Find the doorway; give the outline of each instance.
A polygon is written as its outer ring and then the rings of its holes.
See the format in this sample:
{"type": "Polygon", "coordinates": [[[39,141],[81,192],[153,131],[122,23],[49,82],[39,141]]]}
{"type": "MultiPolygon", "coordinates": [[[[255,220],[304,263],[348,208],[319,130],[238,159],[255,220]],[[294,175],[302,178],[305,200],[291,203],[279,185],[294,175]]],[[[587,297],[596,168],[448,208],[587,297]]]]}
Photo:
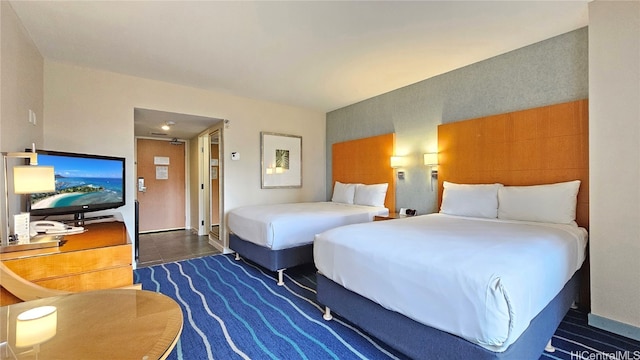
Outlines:
{"type": "MultiPolygon", "coordinates": [[[[209,147],[201,147],[199,137],[218,129],[221,135],[224,120],[210,117],[142,108],[134,108],[134,130],[136,149],[136,188],[134,189],[139,206],[138,217],[139,229],[136,233],[136,252],[140,260],[147,260],[147,263],[171,261],[203,255],[207,252],[217,251],[210,239],[209,229],[204,227],[205,219],[209,228],[211,221],[209,214],[205,217],[200,209],[203,199],[203,187],[210,188],[208,171],[207,182],[203,182],[203,164],[205,160],[209,169],[209,147]],[[155,160],[164,161],[165,154],[154,153],[144,161],[140,156],[144,156],[145,149],[138,148],[138,139],[152,141],[157,144],[166,146],[170,149],[182,148],[179,157],[182,170],[181,175],[183,184],[180,190],[177,186],[155,196],[151,193],[158,186],[150,187],[157,175],[163,177],[166,169],[169,180],[176,178],[172,173],[178,166],[178,160],[169,159],[169,165],[161,164],[154,164],[155,160]],[[167,206],[163,202],[168,195],[182,197],[179,202],[167,206]],[[155,216],[154,213],[172,214],[175,218],[171,221],[155,216]],[[144,178],[143,191],[137,191],[138,176],[144,178]],[[145,201],[152,197],[158,197],[154,201],[156,206],[147,207],[145,201]],[[142,175],[138,174],[146,166],[149,173],[142,175]],[[207,150],[207,158],[203,159],[203,151],[207,150]],[[154,223],[147,222],[149,216],[154,223]]],[[[222,185],[222,169],[220,165],[218,175],[221,189],[222,185]]]]}

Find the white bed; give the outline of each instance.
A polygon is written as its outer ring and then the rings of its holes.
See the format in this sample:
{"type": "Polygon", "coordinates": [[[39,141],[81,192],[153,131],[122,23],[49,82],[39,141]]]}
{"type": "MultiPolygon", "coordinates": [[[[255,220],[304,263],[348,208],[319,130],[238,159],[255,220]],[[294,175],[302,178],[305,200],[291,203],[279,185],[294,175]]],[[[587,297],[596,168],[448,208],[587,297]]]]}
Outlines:
{"type": "Polygon", "coordinates": [[[249,206],[232,210],[227,218],[230,231],[230,248],[236,252],[236,260],[241,255],[273,271],[278,271],[278,284],[283,285],[283,270],[286,268],[313,262],[313,243],[315,235],[335,227],[372,221],[376,215],[389,215],[389,209],[383,206],[388,184],[345,184],[336,182],[332,202],[312,202],[249,206]]]}
{"type": "Polygon", "coordinates": [[[585,257],[586,231],[574,225],[550,224],[432,214],[424,216],[333,229],[318,235],[314,245],[314,259],[319,272],[334,282],[383,306],[424,324],[459,336],[493,351],[502,351],[518,338],[537,314],[554,298],[581,265],[585,257]]]}
{"type": "Polygon", "coordinates": [[[307,202],[305,203],[293,203],[244,207],[233,210],[229,214],[228,222],[230,230],[240,237],[257,245],[266,247],[274,250],[278,250],[312,243],[316,234],[335,227],[352,224],[372,221],[375,215],[388,215],[389,211],[384,207],[367,206],[329,202],[307,202]]]}
{"type": "MultiPolygon", "coordinates": [[[[317,235],[314,244],[314,260],[319,273],[318,300],[349,319],[353,317],[374,329],[380,325],[368,320],[359,309],[373,305],[382,310],[379,318],[402,316],[402,322],[412,329],[417,324],[431,335],[433,329],[453,336],[444,338],[447,344],[457,346],[455,338],[461,338],[474,346],[463,346],[457,355],[487,358],[502,358],[501,353],[508,353],[503,358],[537,357],[538,345],[552,334],[554,321],[559,321],[573,297],[576,272],[581,268],[586,256],[587,231],[575,224],[576,198],[581,182],[577,181],[531,186],[504,186],[500,184],[456,184],[445,182],[441,213],[389,221],[340,227],[317,235]]],[[[412,356],[421,355],[411,343],[402,342],[398,349],[412,356]]],[[[411,341],[426,342],[431,339],[411,335],[411,341]]],[[[389,332],[381,331],[378,335],[390,337],[389,332]]],[[[326,319],[332,318],[327,308],[326,319]]],[[[447,351],[446,345],[439,350],[447,351]]]]}

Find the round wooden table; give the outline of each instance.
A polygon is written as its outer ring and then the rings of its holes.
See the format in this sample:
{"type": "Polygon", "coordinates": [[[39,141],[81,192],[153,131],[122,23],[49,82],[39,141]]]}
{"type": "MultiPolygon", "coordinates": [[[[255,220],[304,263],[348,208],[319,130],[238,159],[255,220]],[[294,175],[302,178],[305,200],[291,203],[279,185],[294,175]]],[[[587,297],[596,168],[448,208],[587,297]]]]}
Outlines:
{"type": "Polygon", "coordinates": [[[7,306],[0,308],[0,322],[4,328],[0,330],[0,358],[19,359],[138,359],[142,360],[165,359],[174,347],[182,331],[183,317],[180,307],[174,300],[162,294],[149,291],[126,289],[114,289],[83,292],[25,302],[7,306]]]}

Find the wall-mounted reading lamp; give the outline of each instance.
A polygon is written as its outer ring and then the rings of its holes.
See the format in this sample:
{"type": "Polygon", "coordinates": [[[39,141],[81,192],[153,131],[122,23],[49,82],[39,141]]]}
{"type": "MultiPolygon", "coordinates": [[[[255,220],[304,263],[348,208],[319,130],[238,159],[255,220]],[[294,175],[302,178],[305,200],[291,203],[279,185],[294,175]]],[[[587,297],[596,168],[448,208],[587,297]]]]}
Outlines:
{"type": "Polygon", "coordinates": [[[425,153],[423,156],[424,165],[429,166],[430,170],[431,180],[431,189],[433,192],[433,180],[437,180],[438,174],[438,154],[436,153],[425,153]]]}
{"type": "Polygon", "coordinates": [[[18,195],[23,194],[40,193],[51,192],[55,191],[55,183],[54,168],[51,166],[38,166],[36,149],[34,144],[32,152],[3,152],[4,179],[6,226],[5,228],[6,232],[1,244],[3,246],[9,245],[10,231],[9,197],[8,180],[8,158],[18,158],[29,159],[29,165],[13,166],[13,193],[18,195]]]}
{"type": "MultiPolygon", "coordinates": [[[[395,169],[402,168],[405,164],[404,157],[398,156],[392,156],[390,159],[390,166],[395,169]]],[[[404,171],[397,171],[397,175],[399,180],[404,180],[404,171]]]]}

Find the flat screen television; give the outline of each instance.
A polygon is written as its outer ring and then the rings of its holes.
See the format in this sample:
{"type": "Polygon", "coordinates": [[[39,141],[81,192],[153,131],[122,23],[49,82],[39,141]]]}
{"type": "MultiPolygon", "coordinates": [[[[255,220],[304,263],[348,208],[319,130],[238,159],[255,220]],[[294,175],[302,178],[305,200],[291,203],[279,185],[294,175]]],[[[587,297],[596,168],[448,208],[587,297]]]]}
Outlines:
{"type": "Polygon", "coordinates": [[[32,216],[44,216],[66,214],[74,214],[76,219],[84,219],[84,213],[121,207],[125,205],[125,158],[87,154],[42,150],[37,150],[39,165],[53,166],[55,175],[55,192],[31,194],[27,205],[32,216]]]}

